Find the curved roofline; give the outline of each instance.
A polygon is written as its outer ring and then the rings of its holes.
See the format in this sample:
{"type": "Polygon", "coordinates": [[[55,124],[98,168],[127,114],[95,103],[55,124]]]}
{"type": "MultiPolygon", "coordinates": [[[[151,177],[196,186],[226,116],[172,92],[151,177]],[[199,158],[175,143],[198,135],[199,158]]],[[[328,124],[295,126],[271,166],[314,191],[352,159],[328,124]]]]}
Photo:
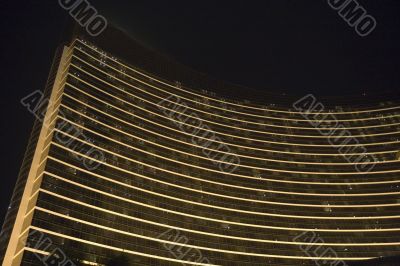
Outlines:
{"type": "MultiPolygon", "coordinates": [[[[292,108],[292,104],[306,95],[302,94],[290,94],[273,90],[263,91],[221,80],[204,73],[195,70],[181,63],[142,44],[127,33],[111,24],[107,28],[103,33],[96,37],[88,35],[85,30],[73,22],[65,39],[65,43],[70,43],[76,38],[87,40],[106,52],[114,55],[128,64],[135,66],[140,71],[169,82],[180,82],[182,86],[203,94],[206,96],[211,96],[236,101],[260,105],[273,105],[285,109],[292,108]]],[[[367,92],[360,94],[349,94],[337,96],[317,96],[318,100],[330,109],[353,108],[367,108],[376,106],[389,105],[394,101],[400,101],[400,93],[392,90],[382,90],[378,92],[367,92]]]]}

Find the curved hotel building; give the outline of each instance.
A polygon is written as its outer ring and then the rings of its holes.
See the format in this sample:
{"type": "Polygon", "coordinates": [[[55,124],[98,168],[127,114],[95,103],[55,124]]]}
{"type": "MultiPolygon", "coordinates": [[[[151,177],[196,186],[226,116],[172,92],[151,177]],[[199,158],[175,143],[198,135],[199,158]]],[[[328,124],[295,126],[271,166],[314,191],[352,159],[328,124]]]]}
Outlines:
{"type": "Polygon", "coordinates": [[[226,86],[203,76],[183,71],[164,58],[154,62],[156,57],[137,49],[130,49],[129,44],[120,38],[116,49],[90,38],[76,37],[61,48],[56,55],[45,92],[28,95],[22,102],[37,118],[1,235],[1,257],[5,265],[118,265],[118,261],[126,261],[130,265],[281,265],[350,265],[359,261],[388,256],[400,255],[400,141],[400,100],[364,96],[349,103],[345,99],[326,102],[309,95],[297,99],[283,96],[266,97],[264,103],[235,100],[234,94],[224,98],[208,91],[226,86]]]}

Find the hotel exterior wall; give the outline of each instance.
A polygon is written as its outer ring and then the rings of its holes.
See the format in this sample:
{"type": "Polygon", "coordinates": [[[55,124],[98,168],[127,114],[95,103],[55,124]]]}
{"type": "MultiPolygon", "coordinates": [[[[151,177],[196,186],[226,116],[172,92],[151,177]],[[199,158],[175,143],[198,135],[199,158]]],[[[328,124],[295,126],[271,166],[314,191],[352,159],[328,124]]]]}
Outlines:
{"type": "MultiPolygon", "coordinates": [[[[301,249],[307,245],[298,238],[301,233],[316,232],[324,241],[323,248],[332,248],[340,259],[357,260],[399,254],[400,231],[399,220],[399,161],[397,157],[399,145],[400,106],[398,102],[360,110],[351,108],[334,112],[338,120],[360,143],[357,147],[364,147],[379,160],[370,172],[360,172],[329,142],[329,138],[322,135],[298,112],[261,106],[231,102],[183,88],[179,84],[160,82],[155,76],[147,76],[85,41],[77,40],[71,45],[71,55],[68,61],[59,111],[65,115],[56,119],[57,124],[70,124],[82,130],[87,139],[72,135],[62,127],[55,127],[52,134],[72,138],[82,146],[78,151],[64,145],[55,136],[51,140],[30,227],[30,231],[44,232],[52,238],[54,246],[63,250],[74,263],[90,262],[105,266],[112,257],[125,252],[137,265],[176,265],[197,257],[198,251],[213,265],[314,265],[312,258],[301,249]],[[223,172],[204,152],[204,146],[199,145],[204,128],[199,127],[200,121],[211,128],[217,139],[205,149],[217,149],[222,142],[240,159],[234,172],[223,172]],[[178,257],[167,249],[168,238],[159,237],[169,230],[178,230],[186,237],[193,248],[186,257],[178,257]],[[95,170],[88,171],[77,158],[93,147],[104,153],[105,158],[95,170]],[[180,118],[192,128],[197,125],[198,135],[180,129],[179,124],[164,113],[177,105],[170,102],[160,108],[159,102],[180,99],[178,105],[186,104],[179,115],[175,113],[173,118],[180,118]]],[[[40,250],[24,249],[22,265],[39,265],[40,250]]],[[[32,247],[39,241],[32,235],[27,241],[32,247]]],[[[326,127],[333,127],[333,123],[325,122],[326,127]]]]}
{"type": "MultiPolygon", "coordinates": [[[[33,158],[36,150],[39,137],[43,124],[38,118],[34,124],[22,164],[9,206],[9,208],[1,231],[0,244],[0,261],[4,260],[5,253],[8,246],[11,234],[20,205],[23,193],[24,193],[29,172],[31,168],[33,158]]],[[[64,47],[59,47],[56,52],[54,57],[45,89],[43,94],[45,98],[49,98],[53,88],[64,47]]],[[[36,113],[38,115],[46,112],[47,106],[46,104],[40,106],[36,113]]]]}

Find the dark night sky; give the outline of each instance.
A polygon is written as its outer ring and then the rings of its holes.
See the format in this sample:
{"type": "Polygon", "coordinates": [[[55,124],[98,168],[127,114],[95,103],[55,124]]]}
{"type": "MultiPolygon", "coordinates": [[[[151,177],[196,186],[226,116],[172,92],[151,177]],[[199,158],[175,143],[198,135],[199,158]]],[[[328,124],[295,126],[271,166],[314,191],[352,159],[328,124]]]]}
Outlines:
{"type": "MultiPolygon", "coordinates": [[[[312,92],[318,95],[341,95],[349,92],[378,91],[384,89],[398,89],[400,84],[399,65],[400,51],[400,0],[358,0],[368,12],[376,18],[378,26],[372,34],[364,38],[359,37],[324,0],[289,0],[235,1],[213,0],[192,1],[108,0],[88,0],[110,21],[126,30],[137,40],[193,68],[221,79],[264,90],[301,94],[312,92]]],[[[31,0],[9,1],[2,0],[0,4],[1,24],[1,42],[0,57],[2,65],[1,125],[2,157],[2,171],[0,217],[1,222],[7,207],[27,143],[33,121],[32,115],[19,103],[21,98],[33,91],[44,87],[52,58],[68,16],[55,0],[31,0]]]]}

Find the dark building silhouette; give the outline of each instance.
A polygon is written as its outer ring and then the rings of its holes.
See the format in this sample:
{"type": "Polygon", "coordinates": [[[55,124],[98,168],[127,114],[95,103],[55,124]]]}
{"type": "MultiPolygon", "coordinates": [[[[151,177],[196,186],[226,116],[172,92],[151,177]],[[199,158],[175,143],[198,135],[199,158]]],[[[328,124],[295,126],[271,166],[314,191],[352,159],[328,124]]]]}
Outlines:
{"type": "Polygon", "coordinates": [[[400,254],[399,198],[400,102],[396,93],[383,91],[379,94],[320,99],[261,92],[218,81],[186,68],[171,60],[143,47],[115,29],[110,29],[96,39],[77,33],[58,50],[43,98],[50,101],[42,101],[33,93],[22,102],[38,116],[31,138],[1,235],[3,265],[42,265],[43,261],[51,265],[106,265],[122,261],[135,265],[296,265],[348,265],[369,259],[400,254]]]}

